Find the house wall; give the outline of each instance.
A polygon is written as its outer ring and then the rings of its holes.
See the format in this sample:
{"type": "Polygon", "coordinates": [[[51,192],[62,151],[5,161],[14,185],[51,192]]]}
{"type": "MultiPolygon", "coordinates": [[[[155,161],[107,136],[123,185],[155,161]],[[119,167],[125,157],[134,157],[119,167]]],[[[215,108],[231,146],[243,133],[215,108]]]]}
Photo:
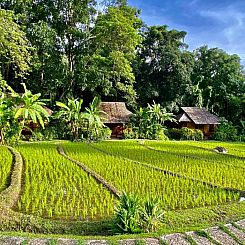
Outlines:
{"type": "Polygon", "coordinates": [[[214,132],[217,127],[217,125],[212,125],[214,124],[208,125],[210,124],[202,125],[204,124],[198,125],[193,124],[195,123],[183,122],[180,124],[180,128],[186,127],[192,129],[198,129],[202,131],[204,135],[205,136],[209,137],[213,135],[214,132]]]}
{"type": "Polygon", "coordinates": [[[180,128],[186,127],[191,129],[195,129],[195,124],[191,122],[181,122],[179,125],[180,128]]]}
{"type": "Polygon", "coordinates": [[[123,138],[123,134],[124,126],[122,123],[105,123],[106,126],[110,128],[112,132],[111,137],[112,138],[123,138]]]}

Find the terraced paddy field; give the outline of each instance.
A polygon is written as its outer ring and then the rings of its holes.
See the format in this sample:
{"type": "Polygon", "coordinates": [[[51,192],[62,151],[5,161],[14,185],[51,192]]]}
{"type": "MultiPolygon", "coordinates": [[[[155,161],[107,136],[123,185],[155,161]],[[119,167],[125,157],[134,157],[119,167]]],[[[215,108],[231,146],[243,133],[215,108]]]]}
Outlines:
{"type": "Polygon", "coordinates": [[[113,235],[114,208],[117,204],[121,193],[125,191],[137,195],[142,202],[150,196],[159,198],[161,207],[165,210],[165,221],[158,229],[161,234],[192,229],[197,229],[225,222],[234,221],[245,218],[245,158],[245,144],[213,142],[171,142],[121,140],[123,141],[108,141],[100,143],[42,142],[44,143],[23,143],[15,148],[15,154],[20,153],[19,157],[10,152],[6,147],[0,147],[0,217],[0,229],[6,231],[23,231],[47,233],[61,233],[87,235],[113,235]],[[219,154],[211,150],[217,146],[222,146],[228,148],[228,154],[219,154]],[[21,181],[14,181],[20,177],[21,181]],[[11,202],[11,198],[17,201],[11,202]]]}
{"type": "Polygon", "coordinates": [[[8,149],[4,147],[0,147],[0,192],[2,191],[8,186],[10,179],[12,164],[12,156],[8,149]]]}

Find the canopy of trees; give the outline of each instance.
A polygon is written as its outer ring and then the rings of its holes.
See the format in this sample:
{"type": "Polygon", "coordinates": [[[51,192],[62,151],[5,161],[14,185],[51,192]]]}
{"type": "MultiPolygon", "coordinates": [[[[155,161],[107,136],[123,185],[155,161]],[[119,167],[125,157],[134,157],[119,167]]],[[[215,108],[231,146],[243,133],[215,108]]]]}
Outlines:
{"type": "Polygon", "coordinates": [[[245,88],[244,70],[237,55],[231,55],[218,48],[200,47],[193,51],[189,51],[184,39],[187,33],[179,30],[169,30],[167,26],[153,26],[149,27],[142,23],[139,10],[128,5],[125,0],[106,1],[86,0],[41,0],[35,1],[25,0],[12,1],[0,0],[0,81],[4,80],[17,91],[21,93],[21,82],[25,82],[33,93],[40,93],[54,105],[56,100],[66,102],[68,98],[83,98],[83,105],[87,106],[94,96],[99,96],[102,100],[119,101],[126,101],[132,108],[138,108],[154,101],[172,112],[178,111],[180,106],[198,106],[205,107],[214,113],[231,121],[243,131],[245,118],[245,104],[244,100],[245,88]]]}

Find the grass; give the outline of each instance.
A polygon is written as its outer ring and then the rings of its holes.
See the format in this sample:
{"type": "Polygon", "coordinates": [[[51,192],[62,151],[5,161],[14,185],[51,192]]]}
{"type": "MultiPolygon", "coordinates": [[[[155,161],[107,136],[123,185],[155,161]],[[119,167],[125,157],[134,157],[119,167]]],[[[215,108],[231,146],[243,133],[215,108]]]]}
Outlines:
{"type": "Polygon", "coordinates": [[[211,243],[217,245],[222,245],[217,241],[207,232],[203,230],[199,230],[201,231],[196,231],[196,234],[203,237],[207,238],[211,243]]]}
{"type": "Polygon", "coordinates": [[[10,175],[12,166],[12,156],[8,149],[6,147],[2,146],[0,146],[0,192],[4,190],[7,186],[8,187],[10,179],[10,175]]]}
{"type": "Polygon", "coordinates": [[[243,245],[244,243],[233,233],[229,230],[229,228],[223,225],[219,225],[219,228],[222,230],[231,237],[232,237],[232,239],[236,241],[238,244],[243,245]]]}
{"type": "MultiPolygon", "coordinates": [[[[228,192],[222,188],[229,186],[244,190],[243,183],[240,179],[242,175],[237,175],[236,181],[240,181],[240,186],[231,181],[233,175],[239,170],[243,174],[242,170],[245,164],[241,159],[217,154],[201,148],[208,148],[205,143],[187,142],[166,142],[146,141],[146,145],[154,148],[158,151],[148,149],[134,141],[111,141],[93,145],[96,149],[84,143],[59,142],[63,147],[68,155],[82,162],[95,171],[120,191],[126,190],[138,194],[143,201],[147,193],[154,195],[158,195],[161,199],[162,206],[165,210],[165,222],[161,225],[156,233],[129,235],[114,234],[111,229],[114,207],[117,202],[116,198],[103,186],[82,170],[79,166],[59,155],[53,142],[22,144],[16,148],[23,155],[25,162],[25,172],[23,176],[22,193],[15,210],[20,213],[33,215],[33,221],[37,217],[42,217],[47,219],[44,223],[40,222],[36,224],[26,218],[27,226],[30,231],[38,232],[53,233],[57,232],[57,234],[37,234],[18,232],[4,232],[0,235],[19,235],[23,237],[38,237],[51,238],[51,242],[61,237],[78,239],[82,242],[87,239],[107,239],[112,243],[122,239],[133,238],[159,237],[164,234],[179,232],[195,231],[215,225],[219,225],[245,218],[245,202],[240,203],[236,202],[239,197],[237,193],[232,191],[228,192]],[[173,176],[150,168],[151,166],[169,170],[205,181],[211,181],[215,173],[219,179],[215,182],[220,184],[221,188],[213,188],[200,182],[178,176],[173,176]],[[74,235],[79,233],[76,227],[82,227],[86,222],[90,225],[89,229],[81,232],[84,236],[74,235]],[[75,229],[65,230],[68,234],[64,236],[60,235],[68,226],[61,226],[67,222],[75,229]],[[106,220],[103,229],[91,221],[106,220]],[[60,228],[54,229],[57,224],[60,228]],[[103,235],[115,235],[107,237],[103,235]]],[[[238,156],[242,156],[244,144],[228,144],[238,156]]],[[[5,152],[0,150],[0,156],[5,161],[13,164],[11,155],[6,148],[5,152]]],[[[23,219],[18,223],[0,227],[5,231],[18,228],[23,226],[23,219]]]]}
{"type": "Polygon", "coordinates": [[[180,143],[166,143],[146,142],[145,145],[153,147],[156,151],[148,149],[134,141],[128,142],[123,141],[116,144],[113,142],[103,142],[100,144],[93,144],[93,146],[108,153],[144,163],[169,171],[181,174],[189,177],[198,179],[202,181],[209,182],[219,186],[244,190],[245,188],[245,181],[244,177],[245,173],[245,165],[243,160],[231,158],[230,157],[228,162],[226,156],[219,155],[212,152],[208,152],[202,149],[196,148],[180,143]],[[208,158],[205,156],[208,155],[208,158]]]}
{"type": "MultiPolygon", "coordinates": [[[[239,199],[239,193],[227,191],[220,188],[214,188],[199,181],[194,181],[191,179],[182,178],[162,173],[151,167],[153,164],[149,159],[148,166],[141,164],[141,162],[137,163],[131,160],[125,159],[116,155],[109,155],[95,149],[84,143],[80,143],[76,144],[67,144],[63,146],[68,155],[77,160],[82,162],[99,174],[110,183],[115,186],[118,190],[136,194],[143,200],[148,196],[158,197],[164,210],[171,210],[191,208],[195,207],[215,205],[228,202],[239,199]]],[[[127,154],[128,148],[124,148],[118,142],[120,149],[120,154],[127,154]]],[[[113,146],[108,141],[108,147],[112,152],[113,146]]],[[[146,149],[142,149],[141,155],[149,151],[146,149]]],[[[101,147],[102,143],[105,149],[106,145],[103,142],[96,147],[101,147]]]]}
{"type": "Polygon", "coordinates": [[[106,219],[113,214],[115,199],[102,185],[97,183],[95,180],[76,165],[60,156],[57,151],[55,145],[43,143],[41,144],[27,144],[17,147],[23,156],[25,161],[24,191],[17,205],[17,210],[23,213],[32,214],[45,218],[72,220],[91,220],[106,219]]]}

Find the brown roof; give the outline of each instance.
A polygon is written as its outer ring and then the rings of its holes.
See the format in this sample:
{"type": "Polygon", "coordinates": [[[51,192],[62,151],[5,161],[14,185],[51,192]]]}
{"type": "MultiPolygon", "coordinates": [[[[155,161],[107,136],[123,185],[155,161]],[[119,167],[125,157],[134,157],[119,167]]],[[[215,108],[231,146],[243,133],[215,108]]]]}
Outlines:
{"type": "Polygon", "coordinates": [[[182,113],[176,116],[176,120],[179,122],[192,122],[192,121],[185,112],[182,112],[182,113]]]}
{"type": "Polygon", "coordinates": [[[129,122],[129,118],[133,113],[128,110],[124,102],[101,102],[100,105],[100,109],[106,113],[101,116],[104,118],[104,123],[125,123],[129,122]]]}
{"type": "Polygon", "coordinates": [[[189,120],[193,121],[196,124],[219,124],[220,122],[220,118],[215,115],[214,115],[204,108],[194,107],[181,107],[181,109],[185,112],[183,113],[177,117],[178,122],[185,121],[189,122],[189,120]]]}

